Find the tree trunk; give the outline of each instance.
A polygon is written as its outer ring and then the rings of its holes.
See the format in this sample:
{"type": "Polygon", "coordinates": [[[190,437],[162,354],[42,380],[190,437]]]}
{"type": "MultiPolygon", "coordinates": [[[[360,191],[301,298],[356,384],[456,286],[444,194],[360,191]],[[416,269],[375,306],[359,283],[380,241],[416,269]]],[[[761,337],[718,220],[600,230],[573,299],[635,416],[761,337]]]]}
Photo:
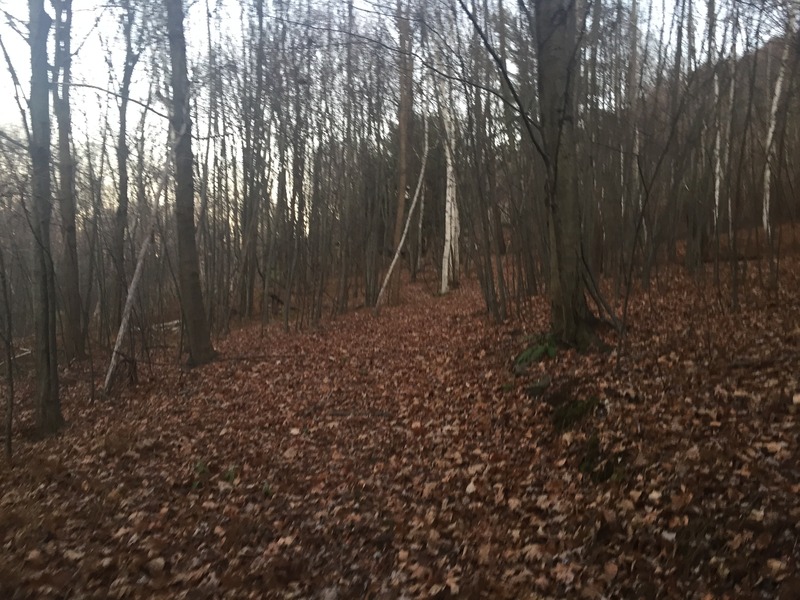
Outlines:
{"type": "MultiPolygon", "coordinates": [[[[397,13],[397,21],[400,39],[400,50],[398,58],[400,66],[400,94],[398,114],[398,151],[397,184],[397,201],[394,227],[393,244],[394,250],[399,247],[403,232],[407,181],[407,163],[409,131],[409,125],[411,113],[412,75],[411,40],[408,6],[404,8],[398,0],[397,13]]],[[[400,271],[395,271],[390,281],[387,300],[389,304],[398,304],[400,295],[400,271]]]]}
{"type": "Polygon", "coordinates": [[[111,245],[111,255],[116,277],[111,281],[111,317],[113,326],[117,327],[121,320],[123,305],[125,299],[127,282],[125,268],[124,244],[128,218],[129,196],[129,172],[128,165],[129,149],[127,139],[127,117],[128,99],[133,72],[140,55],[133,50],[132,32],[135,16],[129,0],[124,0],[122,7],[125,12],[122,18],[122,26],[125,45],[125,61],[120,89],[119,118],[119,129],[116,150],[117,167],[119,180],[118,201],[115,217],[111,245]]]}
{"type": "Polygon", "coordinates": [[[771,162],[775,156],[774,141],[778,117],[778,112],[790,51],[792,45],[790,41],[794,33],[794,8],[791,3],[787,3],[787,17],[784,47],[781,57],[778,75],[772,97],[765,148],[766,155],[763,179],[762,223],[767,239],[771,241],[771,205],[772,167],[771,162]]]}
{"type": "Polygon", "coordinates": [[[446,167],[445,216],[444,246],[442,258],[440,294],[445,294],[449,291],[450,285],[458,282],[459,256],[458,250],[459,238],[459,218],[457,202],[457,185],[454,160],[455,128],[450,102],[450,97],[441,78],[438,77],[436,90],[444,132],[443,138],[446,167]]]}
{"type": "Polygon", "coordinates": [[[12,460],[12,443],[14,400],[15,391],[14,386],[13,363],[13,334],[12,311],[4,252],[0,247],[0,292],[3,303],[3,344],[5,353],[6,407],[4,430],[5,434],[4,451],[9,465],[12,460]]]}
{"type": "Polygon", "coordinates": [[[50,225],[52,209],[52,192],[50,172],[51,154],[50,145],[49,68],[47,52],[48,36],[52,21],[44,8],[44,0],[29,0],[31,67],[31,89],[30,98],[31,132],[30,151],[32,171],[33,211],[33,232],[35,240],[34,297],[37,378],[38,386],[37,411],[38,424],[42,433],[47,434],[56,432],[63,423],[59,395],[56,337],[56,318],[55,283],[50,240],[50,225]]]}
{"type": "Polygon", "coordinates": [[[581,220],[578,195],[574,114],[575,110],[574,90],[578,74],[578,53],[576,47],[576,8],[574,0],[541,0],[535,3],[539,60],[538,79],[544,158],[546,164],[545,199],[548,208],[549,268],[552,333],[563,342],[580,347],[586,345],[591,339],[588,324],[589,313],[584,294],[583,271],[581,255],[581,220]]]}
{"type": "Polygon", "coordinates": [[[396,247],[394,255],[376,301],[375,305],[376,309],[380,307],[388,284],[391,278],[401,253],[411,225],[414,210],[420,197],[423,185],[428,153],[428,126],[426,117],[424,128],[424,148],[419,176],[412,202],[399,245],[396,247]]]}
{"type": "Polygon", "coordinates": [[[203,302],[200,280],[199,259],[195,239],[193,157],[191,143],[191,123],[189,113],[189,91],[182,0],[164,0],[167,11],[167,25],[171,58],[172,114],[170,120],[172,137],[175,149],[174,157],[176,186],[175,203],[178,255],[178,274],[182,311],[186,329],[189,354],[189,364],[196,365],[211,361],[215,356],[203,302]]]}
{"type": "Polygon", "coordinates": [[[64,315],[63,324],[65,357],[67,362],[85,357],[85,346],[81,323],[82,313],[76,231],[76,204],[75,163],[72,152],[71,139],[72,135],[70,97],[71,71],[71,44],[72,0],[61,0],[56,6],[56,36],[54,70],[56,81],[53,87],[53,101],[58,130],[58,163],[59,185],[58,196],[63,234],[64,253],[63,276],[60,281],[64,306],[64,315]]]}

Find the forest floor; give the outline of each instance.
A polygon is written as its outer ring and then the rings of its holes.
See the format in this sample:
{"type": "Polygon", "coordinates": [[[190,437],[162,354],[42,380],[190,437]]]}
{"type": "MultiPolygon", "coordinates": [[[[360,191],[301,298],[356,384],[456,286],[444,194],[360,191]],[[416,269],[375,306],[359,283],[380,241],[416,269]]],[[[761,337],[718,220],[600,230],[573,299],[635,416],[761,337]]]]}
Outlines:
{"type": "MultiPolygon", "coordinates": [[[[432,297],[423,285],[405,286],[403,305],[381,311],[358,310],[307,333],[244,327],[220,342],[221,359],[188,372],[166,364],[139,368],[139,384],[121,392],[116,400],[89,402],[84,365],[64,374],[63,405],[68,424],[58,437],[37,441],[21,433],[15,437],[15,469],[0,465],[0,598],[490,598],[800,598],[800,439],[800,261],[786,261],[779,290],[762,291],[754,265],[739,313],[727,309],[728,292],[664,271],[650,293],[634,294],[625,347],[588,355],[542,346],[542,360],[524,368],[514,360],[546,326],[545,301],[536,299],[527,318],[496,327],[487,320],[476,284],[468,284],[445,297],[432,297]]],[[[25,430],[31,414],[24,411],[18,429],[25,430]]]]}

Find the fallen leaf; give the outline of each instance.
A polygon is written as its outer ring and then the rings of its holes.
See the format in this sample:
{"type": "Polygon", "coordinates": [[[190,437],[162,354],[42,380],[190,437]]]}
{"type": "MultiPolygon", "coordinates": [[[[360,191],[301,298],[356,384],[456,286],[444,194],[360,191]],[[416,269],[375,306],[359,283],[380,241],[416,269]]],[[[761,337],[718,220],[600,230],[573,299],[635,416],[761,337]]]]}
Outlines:
{"type": "Polygon", "coordinates": [[[79,561],[84,558],[85,552],[68,549],[63,554],[66,559],[72,561],[79,561]]]}
{"type": "Polygon", "coordinates": [[[146,563],[145,567],[148,573],[151,577],[155,577],[161,574],[164,570],[165,566],[165,559],[161,557],[157,557],[152,559],[146,563]]]}
{"type": "Polygon", "coordinates": [[[767,566],[769,570],[773,576],[777,574],[785,569],[785,564],[783,561],[776,559],[767,559],[767,566]]]}

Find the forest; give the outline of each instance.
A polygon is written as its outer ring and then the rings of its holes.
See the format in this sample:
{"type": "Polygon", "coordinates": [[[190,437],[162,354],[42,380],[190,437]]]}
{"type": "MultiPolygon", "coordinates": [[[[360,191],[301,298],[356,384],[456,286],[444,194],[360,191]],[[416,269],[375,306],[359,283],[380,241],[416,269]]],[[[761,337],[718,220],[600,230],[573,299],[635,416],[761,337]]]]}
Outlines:
{"type": "Polygon", "coordinates": [[[800,223],[800,33],[795,0],[86,0],[0,0],[0,440],[0,598],[304,598],[679,599],[800,598],[800,223]]]}

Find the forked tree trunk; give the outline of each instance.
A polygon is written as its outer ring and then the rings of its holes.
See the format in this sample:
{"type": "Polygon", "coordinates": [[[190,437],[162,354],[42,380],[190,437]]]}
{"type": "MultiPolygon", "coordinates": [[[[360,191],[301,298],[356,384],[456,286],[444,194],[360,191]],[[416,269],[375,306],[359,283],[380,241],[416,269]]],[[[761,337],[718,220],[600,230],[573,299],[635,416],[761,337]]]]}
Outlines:
{"type": "Polygon", "coordinates": [[[189,91],[182,0],[164,0],[167,12],[167,25],[171,60],[172,112],[170,120],[172,138],[175,149],[174,159],[176,184],[175,203],[178,255],[178,274],[182,312],[186,329],[190,364],[195,365],[211,361],[216,354],[212,346],[206,313],[204,309],[200,279],[199,260],[195,238],[193,160],[191,141],[191,126],[189,108],[189,91]]]}
{"type": "Polygon", "coordinates": [[[576,160],[574,95],[578,73],[578,53],[576,49],[576,5],[574,0],[540,0],[535,3],[539,60],[538,79],[544,157],[546,164],[545,199],[548,211],[549,267],[552,333],[563,342],[580,347],[590,342],[589,313],[584,294],[583,268],[581,256],[581,222],[578,193],[576,160]]]}

